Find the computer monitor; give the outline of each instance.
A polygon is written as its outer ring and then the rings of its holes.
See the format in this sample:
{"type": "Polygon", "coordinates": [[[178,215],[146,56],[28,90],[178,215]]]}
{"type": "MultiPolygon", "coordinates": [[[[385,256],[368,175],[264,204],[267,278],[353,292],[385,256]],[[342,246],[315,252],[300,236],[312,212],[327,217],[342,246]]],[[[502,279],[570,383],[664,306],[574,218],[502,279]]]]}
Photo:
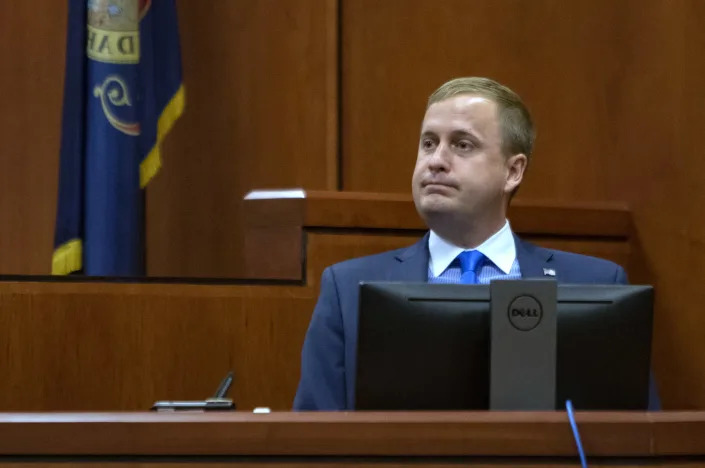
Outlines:
{"type": "MultiPolygon", "coordinates": [[[[490,354],[490,285],[367,282],[360,284],[359,324],[355,408],[361,410],[480,410],[489,408],[490,354]]],[[[649,286],[615,285],[560,285],[557,292],[556,409],[564,407],[569,398],[577,410],[644,410],[648,407],[653,305],[653,288],[649,286]]]]}

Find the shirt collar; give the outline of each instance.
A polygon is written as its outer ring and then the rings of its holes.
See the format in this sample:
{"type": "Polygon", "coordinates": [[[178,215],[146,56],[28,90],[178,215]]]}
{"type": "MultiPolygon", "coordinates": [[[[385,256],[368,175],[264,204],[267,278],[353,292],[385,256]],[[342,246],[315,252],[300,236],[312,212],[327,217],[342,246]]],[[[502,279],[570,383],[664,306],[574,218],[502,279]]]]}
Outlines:
{"type": "MultiPolygon", "coordinates": [[[[482,253],[501,270],[506,274],[509,273],[513,264],[516,259],[516,247],[513,235],[508,221],[505,221],[504,226],[497,232],[475,249],[482,253]]],[[[428,243],[430,256],[429,260],[432,273],[434,277],[440,276],[450,265],[457,256],[459,254],[466,249],[457,246],[447,241],[439,236],[431,229],[428,243]]]]}

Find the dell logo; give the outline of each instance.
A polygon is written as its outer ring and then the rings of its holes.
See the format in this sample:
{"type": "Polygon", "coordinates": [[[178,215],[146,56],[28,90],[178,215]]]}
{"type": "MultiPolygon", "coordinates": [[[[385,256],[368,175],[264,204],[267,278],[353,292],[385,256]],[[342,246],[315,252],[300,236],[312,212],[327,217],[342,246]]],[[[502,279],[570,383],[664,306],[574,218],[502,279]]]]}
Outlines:
{"type": "Polygon", "coordinates": [[[511,315],[514,317],[532,317],[536,318],[539,317],[539,310],[535,308],[526,308],[528,309],[520,308],[516,308],[511,310],[511,315]]]}
{"type": "Polygon", "coordinates": [[[541,321],[543,314],[541,304],[532,296],[526,295],[522,295],[514,298],[510,303],[508,313],[508,317],[511,324],[515,329],[522,331],[529,331],[537,327],[541,321]]]}

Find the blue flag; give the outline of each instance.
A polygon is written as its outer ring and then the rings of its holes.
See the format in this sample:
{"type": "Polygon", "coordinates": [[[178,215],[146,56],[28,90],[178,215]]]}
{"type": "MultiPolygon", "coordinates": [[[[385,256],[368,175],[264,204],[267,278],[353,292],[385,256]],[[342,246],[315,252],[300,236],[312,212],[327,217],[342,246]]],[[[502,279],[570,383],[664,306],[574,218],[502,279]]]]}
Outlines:
{"type": "Polygon", "coordinates": [[[174,0],[69,0],[69,6],[58,202],[52,274],[68,274],[74,272],[103,276],[138,276],[144,274],[144,188],[161,166],[160,143],[183,111],[184,101],[177,19],[174,0]]]}

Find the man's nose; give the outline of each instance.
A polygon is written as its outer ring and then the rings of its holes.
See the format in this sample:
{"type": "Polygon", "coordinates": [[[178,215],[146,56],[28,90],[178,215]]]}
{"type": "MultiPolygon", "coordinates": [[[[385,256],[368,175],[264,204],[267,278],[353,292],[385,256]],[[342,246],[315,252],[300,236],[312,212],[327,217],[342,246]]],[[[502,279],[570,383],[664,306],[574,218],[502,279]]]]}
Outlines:
{"type": "Polygon", "coordinates": [[[429,161],[429,169],[433,172],[448,172],[449,168],[448,151],[446,144],[440,143],[432,155],[429,161]]]}

